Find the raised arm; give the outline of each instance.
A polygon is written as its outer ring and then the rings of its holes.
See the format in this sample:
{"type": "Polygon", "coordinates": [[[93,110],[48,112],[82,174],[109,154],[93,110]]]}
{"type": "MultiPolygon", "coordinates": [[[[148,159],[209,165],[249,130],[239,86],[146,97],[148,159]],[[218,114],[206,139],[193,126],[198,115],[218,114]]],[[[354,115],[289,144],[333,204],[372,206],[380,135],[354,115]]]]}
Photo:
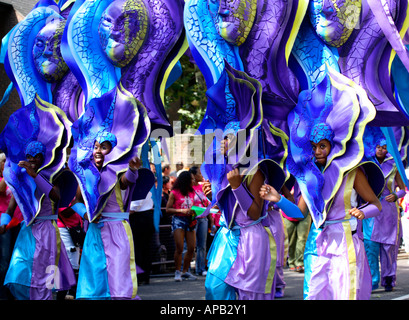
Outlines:
{"type": "Polygon", "coordinates": [[[280,194],[275,188],[269,185],[265,184],[260,188],[259,193],[261,198],[267,201],[273,202],[289,217],[295,218],[299,220],[303,219],[307,216],[308,212],[308,208],[302,196],[299,198],[298,206],[293,203],[280,194]]]}
{"type": "Polygon", "coordinates": [[[127,189],[130,185],[134,184],[138,178],[138,174],[137,170],[142,166],[142,162],[141,161],[138,157],[133,157],[129,162],[129,167],[127,171],[121,176],[120,185],[121,189],[123,190],[127,189]]]}
{"type": "Polygon", "coordinates": [[[227,173],[227,178],[230,184],[233,193],[242,210],[247,213],[247,214],[252,220],[256,220],[260,218],[262,211],[263,204],[263,200],[260,196],[259,191],[264,181],[264,177],[260,170],[257,170],[252,179],[248,187],[248,190],[245,188],[242,182],[243,180],[243,176],[241,176],[238,168],[237,168],[227,173]]]}

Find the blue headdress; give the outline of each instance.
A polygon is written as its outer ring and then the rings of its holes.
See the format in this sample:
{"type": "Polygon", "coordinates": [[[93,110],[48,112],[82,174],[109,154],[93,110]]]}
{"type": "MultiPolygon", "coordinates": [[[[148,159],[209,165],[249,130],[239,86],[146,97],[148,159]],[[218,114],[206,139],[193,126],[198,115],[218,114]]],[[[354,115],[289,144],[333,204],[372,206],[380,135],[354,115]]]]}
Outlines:
{"type": "Polygon", "coordinates": [[[106,141],[110,142],[110,143],[113,149],[117,144],[117,140],[116,136],[112,133],[107,131],[100,131],[95,139],[95,141],[96,141],[101,144],[106,141]]]}
{"type": "Polygon", "coordinates": [[[311,142],[318,143],[322,140],[326,139],[327,140],[332,144],[333,139],[334,137],[334,133],[330,126],[324,122],[320,122],[320,123],[315,124],[311,130],[310,139],[311,142]]]}
{"type": "Polygon", "coordinates": [[[27,146],[25,150],[25,154],[34,157],[38,154],[40,154],[44,157],[46,152],[46,148],[43,143],[42,143],[38,141],[31,141],[27,146]]]}
{"type": "MultiPolygon", "coordinates": [[[[35,7],[25,18],[10,31],[6,44],[7,50],[4,63],[7,74],[16,87],[20,97],[22,107],[11,115],[7,124],[0,136],[0,147],[5,153],[7,158],[3,174],[23,214],[24,219],[27,225],[33,222],[40,211],[45,194],[36,193],[36,185],[33,179],[18,166],[18,162],[26,158],[28,154],[34,156],[39,153],[43,155],[44,161],[38,171],[45,179],[52,183],[64,167],[66,159],[66,151],[71,140],[70,122],[63,111],[56,106],[52,104],[52,87],[56,82],[51,83],[45,80],[36,67],[32,49],[39,31],[48,25],[64,19],[58,11],[58,6],[52,1],[39,1],[35,7]]],[[[68,190],[61,191],[66,194],[68,190]]]]}

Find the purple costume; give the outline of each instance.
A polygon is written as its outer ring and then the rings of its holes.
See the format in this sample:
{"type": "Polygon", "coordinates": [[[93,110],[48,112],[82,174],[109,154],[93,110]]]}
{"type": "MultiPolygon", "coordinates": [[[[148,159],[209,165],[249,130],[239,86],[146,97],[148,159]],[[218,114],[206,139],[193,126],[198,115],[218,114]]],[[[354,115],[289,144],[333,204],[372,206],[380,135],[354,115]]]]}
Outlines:
{"type": "Polygon", "coordinates": [[[351,192],[357,169],[353,169],[352,171],[346,174],[339,189],[334,198],[331,208],[328,213],[324,227],[320,229],[316,229],[314,225],[307,242],[306,256],[311,253],[310,249],[311,241],[313,241],[316,248],[316,256],[312,261],[311,265],[307,265],[306,276],[308,280],[308,292],[305,298],[309,300],[337,300],[354,299],[361,300],[370,298],[371,290],[371,277],[368,262],[365,255],[365,251],[363,242],[359,237],[354,225],[346,212],[353,207],[351,204],[351,192]],[[314,234],[316,234],[316,239],[312,240],[314,234]]]}
{"type": "Polygon", "coordinates": [[[42,203],[41,210],[31,226],[27,226],[23,223],[14,249],[13,254],[4,284],[8,286],[13,295],[18,299],[43,300],[52,300],[52,290],[67,290],[74,286],[76,282],[75,276],[59,233],[56,223],[57,216],[53,214],[51,202],[47,196],[42,203]]]}
{"type": "Polygon", "coordinates": [[[352,223],[355,219],[348,214],[351,204],[351,196],[357,167],[362,167],[375,194],[379,194],[383,186],[383,176],[379,168],[371,162],[362,162],[364,153],[363,142],[363,135],[366,124],[375,117],[375,109],[362,89],[332,69],[327,67],[325,76],[314,89],[302,91],[297,107],[289,114],[290,133],[289,154],[287,162],[290,173],[295,176],[314,223],[310,231],[305,250],[304,259],[305,274],[304,285],[304,299],[368,299],[368,289],[372,286],[367,282],[369,269],[367,264],[362,240],[354,233],[355,227],[352,223]],[[331,143],[331,150],[327,157],[325,167],[319,169],[311,155],[311,140],[316,143],[325,138],[331,143]]]}
{"type": "Polygon", "coordinates": [[[286,260],[285,251],[285,241],[286,233],[282,215],[278,209],[274,207],[269,207],[268,214],[267,218],[263,222],[264,226],[266,223],[274,237],[277,255],[275,275],[275,288],[285,289],[286,284],[284,278],[283,268],[284,268],[286,260]]]}
{"type": "MultiPolygon", "coordinates": [[[[134,252],[132,232],[128,221],[129,213],[130,199],[134,186],[129,187],[125,190],[121,190],[118,182],[108,198],[105,206],[102,211],[101,218],[98,223],[90,223],[84,245],[78,282],[77,295],[77,299],[140,299],[137,295],[137,275],[134,252]]],[[[138,172],[134,173],[129,170],[126,174],[133,183],[137,180],[138,172]]]]}
{"type": "MultiPolygon", "coordinates": [[[[270,222],[267,218],[267,205],[265,201],[259,220],[253,220],[246,214],[252,203],[252,197],[247,188],[247,181],[253,175],[247,175],[238,189],[232,190],[226,179],[223,180],[222,188],[217,195],[217,201],[224,214],[220,223],[221,227],[217,233],[208,256],[209,264],[208,274],[218,278],[236,290],[239,300],[269,300],[274,299],[275,287],[275,272],[277,256],[277,250],[273,232],[269,226],[270,222]]],[[[277,164],[271,160],[263,160],[258,167],[264,175],[266,183],[273,184],[280,190],[284,179],[283,173],[277,164]]],[[[215,290],[211,281],[206,279],[206,289],[210,291],[215,290]]],[[[212,298],[221,299],[216,294],[212,293],[212,298]]]]}
{"type": "Polygon", "coordinates": [[[61,175],[66,159],[66,150],[70,144],[71,134],[69,128],[71,124],[64,112],[52,103],[54,91],[63,81],[67,68],[59,51],[62,32],[65,22],[57,6],[50,6],[51,2],[40,1],[27,17],[11,30],[5,46],[7,50],[5,64],[5,68],[9,77],[18,90],[22,105],[10,118],[0,137],[0,147],[6,154],[7,160],[4,171],[4,177],[11,190],[24,217],[24,221],[15,246],[5,282],[17,299],[52,299],[52,290],[69,290],[75,283],[74,273],[62,242],[56,222],[58,206],[65,207],[74,196],[76,187],[71,184],[72,180],[67,183],[67,175],[61,175]],[[34,179],[17,164],[29,156],[35,158],[40,153],[43,160],[37,171],[38,176],[34,179]],[[58,203],[52,203],[49,197],[53,185],[58,186],[61,195],[58,203]]]}
{"type": "Polygon", "coordinates": [[[401,215],[397,201],[393,202],[389,202],[385,200],[386,196],[394,192],[395,188],[395,179],[397,171],[393,157],[387,157],[380,165],[386,180],[386,185],[381,196],[382,209],[380,215],[366,221],[364,221],[364,236],[365,246],[372,273],[372,283],[374,288],[377,288],[379,281],[379,258],[381,266],[381,285],[385,287],[388,285],[394,287],[396,280],[397,258],[400,242],[402,235],[401,215]]]}

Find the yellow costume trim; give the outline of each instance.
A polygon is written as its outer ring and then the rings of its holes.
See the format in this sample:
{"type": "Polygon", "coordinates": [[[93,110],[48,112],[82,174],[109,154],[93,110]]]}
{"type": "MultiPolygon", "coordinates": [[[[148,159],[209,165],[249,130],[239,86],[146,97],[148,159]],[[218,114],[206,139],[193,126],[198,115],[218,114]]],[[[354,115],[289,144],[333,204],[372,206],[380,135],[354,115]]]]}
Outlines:
{"type": "MultiPolygon", "coordinates": [[[[52,224],[56,231],[56,239],[57,255],[56,253],[54,276],[56,277],[60,276],[59,275],[55,273],[60,271],[57,270],[59,270],[58,268],[61,252],[61,237],[59,229],[56,222],[53,219],[52,224]]],[[[61,289],[57,287],[56,289],[61,289]]],[[[54,281],[54,285],[56,284],[54,281]]],[[[59,283],[58,284],[59,286],[59,283]]]]}
{"type": "Polygon", "coordinates": [[[126,221],[122,221],[122,223],[127,234],[130,248],[130,269],[133,287],[132,296],[132,298],[135,298],[137,294],[138,286],[137,275],[135,261],[134,245],[133,240],[132,231],[128,222],[126,221]]]}
{"type": "Polygon", "coordinates": [[[269,270],[266,281],[265,292],[267,294],[271,293],[274,280],[275,273],[277,260],[277,248],[275,240],[273,235],[268,227],[264,227],[264,228],[268,234],[269,238],[270,258],[270,265],[269,270]]]}
{"type": "Polygon", "coordinates": [[[175,57],[171,62],[166,70],[165,75],[164,73],[163,79],[160,85],[160,97],[163,104],[165,105],[165,90],[167,81],[172,70],[176,64],[186,51],[189,47],[188,41],[186,35],[184,35],[184,40],[182,45],[178,53],[175,57]]]}
{"type": "Polygon", "coordinates": [[[307,10],[309,1],[307,0],[300,0],[297,9],[296,14],[291,32],[286,44],[285,49],[285,53],[286,63],[288,67],[288,61],[299,30],[307,10]]]}
{"type": "MultiPolygon", "coordinates": [[[[356,300],[357,290],[357,274],[356,253],[354,244],[352,234],[351,226],[349,221],[342,222],[345,234],[345,238],[347,246],[349,266],[349,278],[350,280],[349,297],[350,300],[356,300]]],[[[357,173],[357,169],[353,169],[355,170],[348,174],[346,183],[344,196],[345,214],[345,219],[350,219],[351,215],[348,213],[351,208],[351,196],[355,179],[357,173]]]]}

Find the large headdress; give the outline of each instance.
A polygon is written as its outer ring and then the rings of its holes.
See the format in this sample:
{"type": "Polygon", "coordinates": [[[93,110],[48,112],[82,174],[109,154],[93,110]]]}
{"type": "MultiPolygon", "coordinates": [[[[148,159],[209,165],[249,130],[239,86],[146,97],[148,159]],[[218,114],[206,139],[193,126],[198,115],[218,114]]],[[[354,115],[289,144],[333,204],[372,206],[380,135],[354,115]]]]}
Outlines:
{"type": "MultiPolygon", "coordinates": [[[[52,99],[51,82],[55,80],[53,76],[62,77],[59,68],[63,63],[59,61],[52,61],[47,65],[58,65],[56,74],[50,69],[45,70],[36,68],[42,64],[36,64],[39,52],[33,55],[33,46],[39,45],[39,41],[46,42],[51,38],[46,37],[51,29],[51,37],[55,47],[59,45],[59,28],[60,23],[63,19],[59,14],[57,5],[50,7],[51,1],[40,1],[34,9],[27,15],[25,19],[15,26],[8,36],[7,51],[5,62],[5,68],[9,77],[13,82],[19,93],[22,107],[11,115],[7,124],[0,136],[0,148],[6,153],[7,159],[4,172],[5,179],[10,187],[23,214],[26,224],[30,224],[39,213],[44,195],[36,193],[36,185],[33,179],[18,166],[18,162],[26,159],[27,154],[35,155],[40,152],[43,156],[44,160],[38,171],[44,178],[51,182],[64,166],[66,159],[66,150],[70,142],[71,134],[69,128],[71,123],[60,109],[51,103],[52,99]],[[47,73],[51,78],[43,77],[47,73]],[[56,35],[52,35],[53,30],[56,30],[56,35]],[[45,34],[40,31],[47,30],[45,34]]],[[[58,54],[56,49],[51,59],[58,59],[58,54]]]]}
{"type": "MultiPolygon", "coordinates": [[[[327,74],[315,88],[301,92],[297,106],[290,114],[288,119],[290,128],[289,155],[287,161],[288,170],[295,176],[311,213],[314,223],[318,227],[325,221],[331,202],[339,187],[345,174],[350,170],[359,165],[363,159],[364,149],[362,140],[365,127],[370,120],[374,118],[375,110],[365,93],[361,88],[327,66],[327,74]],[[329,138],[332,143],[331,151],[327,159],[327,163],[322,172],[313,161],[311,138],[313,129],[320,138],[329,138]]],[[[376,194],[378,190],[374,190],[376,194]]]]}
{"type": "MultiPolygon", "coordinates": [[[[234,168],[239,168],[245,175],[245,183],[250,182],[258,167],[263,171],[270,184],[280,190],[285,180],[285,175],[282,167],[275,161],[267,156],[261,146],[262,130],[261,88],[260,83],[243,72],[234,69],[226,62],[225,69],[217,83],[206,92],[208,96],[219,109],[222,114],[227,105],[227,99],[234,99],[237,108],[233,120],[226,123],[220,122],[215,125],[215,137],[214,142],[206,152],[205,160],[201,168],[202,175],[212,183],[213,202],[219,201],[225,190],[229,187],[226,177],[227,172],[234,168]],[[218,149],[221,140],[229,136],[230,147],[226,156],[222,155],[218,149]],[[231,96],[224,95],[226,82],[231,96]]],[[[231,221],[233,212],[223,211],[227,222],[231,221]]]]}

